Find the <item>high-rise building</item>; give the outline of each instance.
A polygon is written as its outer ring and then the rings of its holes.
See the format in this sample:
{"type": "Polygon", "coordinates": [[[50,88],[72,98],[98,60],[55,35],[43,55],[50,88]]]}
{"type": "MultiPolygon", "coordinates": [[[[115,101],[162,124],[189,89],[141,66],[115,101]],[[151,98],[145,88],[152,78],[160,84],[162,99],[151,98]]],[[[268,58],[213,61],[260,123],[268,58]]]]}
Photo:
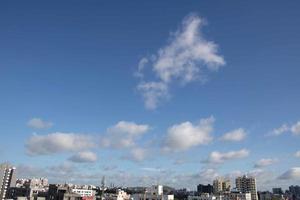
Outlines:
{"type": "Polygon", "coordinates": [[[16,177],[15,172],[16,168],[11,166],[8,164],[0,164],[0,200],[4,200],[6,198],[6,194],[8,190],[10,187],[14,187],[16,183],[16,177]]]}
{"type": "Polygon", "coordinates": [[[257,191],[256,183],[256,179],[253,177],[248,177],[244,175],[244,176],[236,178],[236,187],[239,192],[245,193],[250,192],[251,194],[251,200],[258,200],[257,191]]]}
{"type": "Polygon", "coordinates": [[[214,194],[218,194],[228,192],[230,192],[231,184],[230,185],[230,180],[224,180],[223,178],[219,178],[213,181],[214,194]]]}

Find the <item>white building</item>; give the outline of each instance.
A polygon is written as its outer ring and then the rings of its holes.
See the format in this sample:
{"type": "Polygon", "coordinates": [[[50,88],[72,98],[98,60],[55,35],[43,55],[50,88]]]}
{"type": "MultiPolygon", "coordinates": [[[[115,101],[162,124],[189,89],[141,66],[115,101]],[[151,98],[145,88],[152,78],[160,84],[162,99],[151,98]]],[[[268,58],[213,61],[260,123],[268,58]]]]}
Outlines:
{"type": "Polygon", "coordinates": [[[33,179],[29,179],[29,182],[30,188],[43,188],[48,187],[48,179],[44,178],[31,178],[33,179]]]}
{"type": "Polygon", "coordinates": [[[95,196],[95,191],[90,189],[83,189],[75,188],[77,189],[72,189],[72,192],[78,194],[82,197],[91,197],[95,196]]]}
{"type": "Polygon", "coordinates": [[[131,196],[133,200],[174,200],[174,195],[167,195],[163,194],[163,186],[161,185],[156,185],[149,188],[147,188],[145,192],[141,194],[134,194],[131,196]]]}
{"type": "Polygon", "coordinates": [[[107,193],[104,194],[104,199],[107,200],[130,200],[131,198],[131,196],[124,191],[122,190],[118,189],[116,193],[115,194],[107,193]]]}

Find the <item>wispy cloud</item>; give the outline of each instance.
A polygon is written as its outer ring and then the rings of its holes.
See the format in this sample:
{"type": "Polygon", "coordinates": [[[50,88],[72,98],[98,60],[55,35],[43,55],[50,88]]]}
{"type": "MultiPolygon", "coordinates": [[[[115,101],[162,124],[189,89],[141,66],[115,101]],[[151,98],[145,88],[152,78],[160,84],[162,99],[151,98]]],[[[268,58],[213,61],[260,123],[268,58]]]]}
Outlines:
{"type": "Polygon", "coordinates": [[[164,171],[160,168],[148,167],[142,167],[141,170],[152,172],[159,172],[164,171]]]}
{"type": "Polygon", "coordinates": [[[45,129],[50,128],[54,125],[53,124],[52,122],[48,122],[43,120],[40,118],[33,118],[31,119],[27,122],[27,124],[28,126],[35,129],[45,129]]]}
{"type": "Polygon", "coordinates": [[[295,153],[295,157],[300,158],[300,150],[295,153]]]}
{"type": "Polygon", "coordinates": [[[274,129],[273,130],[269,135],[272,135],[277,136],[282,135],[284,133],[288,132],[290,129],[287,124],[284,124],[279,127],[274,129]]]}
{"type": "Polygon", "coordinates": [[[170,98],[169,88],[174,82],[178,82],[182,85],[195,81],[206,82],[208,72],[217,71],[221,65],[225,65],[225,62],[222,56],[218,55],[218,46],[212,41],[207,41],[201,31],[205,23],[203,19],[193,13],[184,19],[177,31],[173,32],[170,37],[169,42],[167,45],[159,49],[158,53],[141,59],[138,66],[138,69],[135,75],[140,78],[140,82],[137,87],[137,89],[142,95],[145,101],[145,105],[147,109],[156,109],[161,102],[170,98]],[[143,73],[146,67],[150,67],[156,78],[157,79],[147,80],[147,74],[143,73]]]}
{"type": "Polygon", "coordinates": [[[299,121],[294,124],[290,125],[286,124],[284,124],[279,127],[274,129],[268,134],[266,135],[271,136],[277,136],[281,135],[285,133],[289,133],[289,132],[293,134],[294,135],[300,135],[300,121],[299,121]]]}
{"type": "Polygon", "coordinates": [[[221,137],[221,140],[226,141],[230,141],[234,142],[241,141],[245,139],[247,134],[245,130],[242,128],[238,128],[240,129],[236,129],[226,133],[221,137]]]}
{"type": "Polygon", "coordinates": [[[159,81],[161,82],[157,82],[151,81],[153,82],[142,82],[138,84],[137,89],[142,93],[145,103],[146,108],[152,110],[157,108],[158,104],[169,99],[170,97],[169,90],[169,86],[165,82],[159,81]]]}

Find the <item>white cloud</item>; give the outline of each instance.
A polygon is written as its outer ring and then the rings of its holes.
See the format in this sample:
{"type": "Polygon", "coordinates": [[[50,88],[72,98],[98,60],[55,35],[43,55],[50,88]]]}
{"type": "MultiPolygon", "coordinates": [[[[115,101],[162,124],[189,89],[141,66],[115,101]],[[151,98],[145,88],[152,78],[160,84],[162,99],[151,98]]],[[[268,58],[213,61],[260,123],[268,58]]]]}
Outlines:
{"type": "Polygon", "coordinates": [[[226,141],[231,141],[235,142],[244,140],[245,139],[247,134],[246,133],[244,129],[240,128],[238,129],[236,129],[232,131],[225,133],[221,138],[221,140],[226,141]]]}
{"type": "Polygon", "coordinates": [[[296,124],[292,125],[291,130],[291,132],[295,135],[300,135],[300,122],[299,120],[296,124]]]}
{"type": "Polygon", "coordinates": [[[298,151],[295,153],[295,157],[300,158],[300,151],[298,151]]]}
{"type": "Polygon", "coordinates": [[[133,122],[121,121],[112,127],[108,129],[108,132],[113,133],[115,133],[128,134],[133,136],[140,135],[148,131],[150,127],[148,125],[142,124],[137,124],[133,122]]]}
{"type": "Polygon", "coordinates": [[[213,42],[205,39],[201,30],[204,24],[205,24],[203,19],[196,15],[190,15],[184,19],[180,27],[176,32],[172,34],[168,44],[160,49],[156,55],[151,55],[150,58],[142,58],[139,63],[137,75],[142,79],[142,83],[139,84],[138,89],[142,94],[145,100],[146,108],[151,109],[155,109],[161,101],[169,97],[169,85],[173,82],[179,81],[183,85],[193,81],[206,81],[206,74],[210,71],[217,71],[221,65],[225,65],[225,62],[222,56],[218,55],[218,46],[213,42]],[[157,79],[154,81],[144,81],[144,77],[143,70],[146,66],[150,66],[157,79]],[[150,107],[149,102],[151,102],[150,107]]]}
{"type": "Polygon", "coordinates": [[[217,151],[213,151],[209,156],[209,157],[206,162],[214,164],[220,164],[230,160],[244,158],[248,156],[249,155],[249,151],[246,149],[240,149],[242,150],[235,151],[231,151],[223,153],[217,151]]]}
{"type": "Polygon", "coordinates": [[[27,122],[27,125],[32,128],[39,129],[45,129],[50,128],[54,125],[53,124],[52,122],[47,122],[39,118],[33,118],[31,119],[27,122]]]}
{"type": "Polygon", "coordinates": [[[87,163],[96,162],[98,158],[97,159],[97,155],[93,152],[87,151],[81,151],[83,152],[79,152],[68,159],[71,160],[69,161],[80,163],[87,163]]]}
{"type": "Polygon", "coordinates": [[[169,128],[165,139],[164,142],[163,150],[166,151],[182,151],[187,150],[192,147],[194,147],[200,145],[207,144],[212,141],[213,138],[210,134],[213,130],[214,117],[209,117],[209,118],[201,119],[199,123],[197,124],[192,124],[192,123],[188,121],[180,124],[176,124],[169,128]]]}
{"type": "Polygon", "coordinates": [[[67,133],[55,132],[57,133],[53,133],[46,135],[34,135],[30,137],[26,144],[27,152],[31,155],[43,155],[52,154],[56,153],[63,152],[77,151],[90,148],[94,146],[94,143],[91,137],[86,135],[71,133],[67,133]]]}
{"type": "Polygon", "coordinates": [[[295,167],[293,168],[292,168],[283,173],[280,177],[279,175],[279,179],[288,180],[292,179],[296,180],[300,180],[300,167],[295,167]]]}
{"type": "Polygon", "coordinates": [[[254,167],[256,168],[260,168],[268,166],[273,164],[279,161],[277,160],[279,159],[266,158],[262,158],[264,159],[261,159],[255,163],[254,167]]]}
{"type": "Polygon", "coordinates": [[[121,121],[115,125],[107,129],[107,134],[101,139],[101,143],[104,147],[125,148],[134,147],[135,145],[135,141],[145,133],[150,130],[150,126],[145,124],[137,124],[133,122],[121,121]]]}

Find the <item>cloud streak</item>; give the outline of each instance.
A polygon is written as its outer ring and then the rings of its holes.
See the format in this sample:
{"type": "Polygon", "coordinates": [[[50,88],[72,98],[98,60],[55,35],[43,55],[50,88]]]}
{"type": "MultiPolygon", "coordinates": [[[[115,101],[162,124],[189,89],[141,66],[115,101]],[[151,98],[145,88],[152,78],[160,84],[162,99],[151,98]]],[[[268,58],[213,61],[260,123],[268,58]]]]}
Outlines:
{"type": "Polygon", "coordinates": [[[224,153],[216,151],[211,152],[211,153],[208,158],[205,162],[211,164],[221,164],[227,161],[231,160],[244,158],[248,156],[250,152],[246,149],[240,149],[242,150],[234,151],[224,152],[224,153]]]}
{"type": "Polygon", "coordinates": [[[81,151],[83,152],[78,152],[78,153],[70,157],[69,160],[76,163],[91,163],[96,162],[98,158],[96,154],[92,152],[88,151],[81,151]]]}
{"type": "Polygon", "coordinates": [[[295,167],[293,168],[292,168],[283,173],[280,177],[279,175],[279,179],[286,180],[300,180],[300,167],[295,167]]]}

